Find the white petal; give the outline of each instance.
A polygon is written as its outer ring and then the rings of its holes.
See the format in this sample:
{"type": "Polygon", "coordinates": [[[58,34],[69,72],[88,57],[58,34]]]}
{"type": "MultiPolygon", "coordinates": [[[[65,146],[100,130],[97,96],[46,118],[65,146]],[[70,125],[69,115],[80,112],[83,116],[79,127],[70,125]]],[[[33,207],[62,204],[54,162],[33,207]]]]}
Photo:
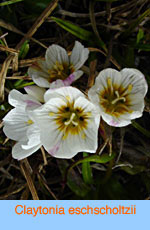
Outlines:
{"type": "Polygon", "coordinates": [[[113,85],[114,84],[115,84],[119,86],[121,83],[122,76],[121,76],[120,72],[119,72],[116,70],[111,68],[107,68],[107,69],[102,70],[96,78],[96,83],[95,83],[97,87],[100,85],[101,85],[105,88],[107,88],[108,84],[107,80],[110,79],[111,79],[113,85]]]}
{"type": "Polygon", "coordinates": [[[3,119],[4,123],[3,133],[4,131],[5,135],[11,139],[16,140],[27,140],[26,133],[28,127],[28,123],[29,118],[27,114],[23,108],[21,107],[19,108],[12,109],[3,119]]]}
{"type": "Polygon", "coordinates": [[[131,94],[129,97],[131,101],[131,105],[130,108],[133,112],[130,114],[129,115],[130,119],[133,119],[141,117],[143,113],[145,105],[144,102],[143,98],[140,93],[136,93],[138,94],[131,94]]]}
{"type": "Polygon", "coordinates": [[[56,97],[61,98],[66,101],[67,100],[69,99],[70,101],[74,100],[80,96],[85,97],[83,93],[79,90],[76,88],[69,86],[71,87],[62,87],[58,89],[51,89],[47,90],[44,96],[44,98],[46,102],[51,99],[56,97]]]}
{"type": "Polygon", "coordinates": [[[123,81],[122,80],[122,84],[125,88],[126,87],[130,84],[131,84],[133,88],[131,92],[131,93],[135,94],[136,93],[141,93],[142,96],[143,94],[143,98],[146,94],[148,89],[148,86],[144,76],[139,70],[131,68],[125,68],[119,73],[121,73],[123,81]]]}
{"type": "Polygon", "coordinates": [[[34,98],[38,101],[44,103],[44,95],[46,91],[45,89],[34,85],[32,86],[28,86],[24,87],[24,88],[28,95],[32,96],[34,98]]]}
{"type": "Polygon", "coordinates": [[[43,72],[47,73],[49,68],[48,67],[45,59],[43,60],[39,60],[35,63],[35,67],[37,64],[37,68],[41,68],[39,69],[43,70],[43,72]]]}
{"type": "Polygon", "coordinates": [[[27,131],[27,135],[28,141],[26,145],[22,145],[23,150],[24,149],[28,149],[33,147],[37,145],[40,145],[41,144],[40,135],[40,131],[37,125],[35,123],[31,125],[30,125],[27,131]]]}
{"type": "Polygon", "coordinates": [[[30,68],[29,66],[28,73],[29,75],[38,86],[43,87],[49,88],[50,84],[48,80],[49,79],[49,75],[48,70],[46,64],[46,62],[41,60],[39,61],[37,61],[37,63],[33,65],[30,68]]]}
{"type": "Polygon", "coordinates": [[[17,145],[16,143],[12,149],[12,157],[18,160],[21,160],[29,156],[38,150],[41,146],[42,145],[37,145],[28,149],[24,149],[23,150],[22,145],[26,145],[26,143],[24,142],[18,142],[17,145]]]}
{"type": "Polygon", "coordinates": [[[88,58],[89,54],[89,52],[88,48],[84,48],[84,46],[79,42],[77,41],[76,40],[75,45],[72,51],[70,59],[70,63],[73,64],[73,65],[75,69],[76,70],[77,70],[82,67],[85,62],[88,58]]]}
{"type": "Polygon", "coordinates": [[[69,63],[69,61],[67,53],[65,49],[58,45],[52,45],[47,49],[46,54],[45,56],[47,65],[49,69],[53,68],[53,67],[56,63],[57,61],[59,64],[64,63],[69,63]]]}
{"type": "Polygon", "coordinates": [[[88,96],[91,102],[94,102],[92,103],[98,107],[98,109],[100,109],[99,106],[100,108],[100,103],[99,92],[104,89],[103,88],[101,85],[97,86],[96,84],[94,85],[90,88],[88,92],[88,96]],[[100,88],[101,86],[101,90],[100,88]]]}
{"type": "Polygon", "coordinates": [[[11,90],[9,94],[8,99],[9,104],[10,104],[15,107],[17,107],[24,106],[23,101],[23,94],[18,91],[14,89],[12,90],[11,90]]]}
{"type": "Polygon", "coordinates": [[[93,119],[98,113],[96,106],[91,102],[87,99],[81,96],[77,98],[74,103],[74,107],[75,109],[78,108],[78,107],[83,109],[85,113],[91,112],[93,115],[93,119]]]}
{"type": "Polygon", "coordinates": [[[83,109],[85,113],[91,113],[89,120],[88,127],[90,127],[93,123],[95,126],[95,130],[97,126],[97,130],[98,129],[100,124],[100,115],[99,111],[96,106],[87,99],[83,97],[78,97],[75,102],[74,105],[75,110],[77,108],[81,108],[83,109]]]}

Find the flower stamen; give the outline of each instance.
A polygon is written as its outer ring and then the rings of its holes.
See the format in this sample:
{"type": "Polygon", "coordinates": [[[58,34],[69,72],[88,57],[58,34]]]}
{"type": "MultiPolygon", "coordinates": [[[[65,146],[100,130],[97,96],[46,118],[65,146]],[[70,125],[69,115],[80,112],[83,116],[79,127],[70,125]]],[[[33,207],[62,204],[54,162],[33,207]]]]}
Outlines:
{"type": "Polygon", "coordinates": [[[78,126],[78,122],[75,122],[74,119],[76,116],[76,114],[74,113],[72,113],[70,119],[67,121],[63,123],[67,126],[71,124],[71,123],[76,126],[78,126]]]}
{"type": "Polygon", "coordinates": [[[107,79],[108,89],[109,87],[112,95],[113,91],[112,79],[110,78],[107,79]]]}
{"type": "Polygon", "coordinates": [[[49,69],[48,71],[49,75],[49,81],[51,82],[56,80],[59,79],[65,80],[70,74],[74,72],[74,68],[73,64],[69,65],[69,63],[59,63],[57,60],[56,62],[52,68],[53,69],[49,69]]]}
{"type": "Polygon", "coordinates": [[[115,91],[115,93],[117,97],[117,98],[112,101],[111,104],[115,104],[119,101],[122,100],[125,102],[126,102],[126,98],[124,97],[120,97],[119,92],[117,91],[115,91]]]}

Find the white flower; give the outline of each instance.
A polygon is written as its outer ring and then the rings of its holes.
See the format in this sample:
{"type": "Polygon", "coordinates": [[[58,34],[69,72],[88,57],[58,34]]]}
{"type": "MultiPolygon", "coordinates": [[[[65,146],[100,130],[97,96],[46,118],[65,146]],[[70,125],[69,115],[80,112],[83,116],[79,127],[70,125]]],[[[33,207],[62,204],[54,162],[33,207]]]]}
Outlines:
{"type": "Polygon", "coordinates": [[[41,147],[40,135],[39,130],[32,116],[31,111],[40,106],[42,104],[38,101],[43,101],[44,99],[44,94],[45,90],[38,88],[40,87],[34,86],[30,86],[25,89],[30,94],[21,94],[20,92],[16,90],[12,90],[9,95],[8,99],[10,104],[15,107],[15,108],[10,111],[3,119],[4,123],[4,127],[3,130],[6,136],[13,140],[18,141],[14,146],[12,150],[12,154],[13,158],[20,160],[26,157],[27,157],[36,151],[41,147]]]}
{"type": "Polygon", "coordinates": [[[71,158],[79,152],[84,151],[93,153],[97,150],[98,129],[99,125],[100,117],[95,106],[77,89],[72,87],[63,87],[58,89],[52,90],[48,90],[45,95],[45,99],[46,103],[39,108],[33,111],[33,115],[39,127],[40,131],[41,140],[42,144],[49,153],[53,156],[59,158],[71,158]]]}
{"type": "Polygon", "coordinates": [[[96,79],[95,84],[89,91],[88,95],[91,101],[96,105],[97,105],[104,121],[112,126],[121,127],[125,126],[131,123],[131,120],[142,116],[143,111],[144,107],[144,98],[147,92],[148,88],[144,75],[139,71],[135,69],[131,68],[125,68],[119,72],[113,69],[109,68],[100,72],[96,79]]]}
{"type": "Polygon", "coordinates": [[[44,95],[46,91],[45,89],[37,86],[32,85],[34,86],[28,86],[24,87],[25,90],[29,96],[35,99],[39,102],[44,103],[44,95]]]}
{"type": "Polygon", "coordinates": [[[58,45],[52,45],[47,49],[45,57],[45,60],[40,60],[38,61],[32,66],[28,69],[28,73],[29,75],[37,85],[41,87],[52,88],[58,88],[64,86],[68,86],[72,84],[72,82],[76,81],[83,73],[83,72],[79,70],[88,58],[89,52],[89,50],[83,46],[80,42],[76,41],[70,57],[68,55],[65,49],[61,47],[58,45]]]}

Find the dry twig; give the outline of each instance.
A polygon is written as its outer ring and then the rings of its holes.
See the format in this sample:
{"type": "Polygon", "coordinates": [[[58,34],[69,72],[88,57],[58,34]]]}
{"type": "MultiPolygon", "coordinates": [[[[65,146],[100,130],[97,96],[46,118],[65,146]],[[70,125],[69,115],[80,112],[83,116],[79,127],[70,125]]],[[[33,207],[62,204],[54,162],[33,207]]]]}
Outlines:
{"type": "MultiPolygon", "coordinates": [[[[31,38],[33,35],[42,24],[45,20],[51,13],[56,7],[58,2],[58,0],[53,0],[42,13],[38,18],[31,28],[29,30],[17,45],[15,48],[16,50],[20,50],[20,49],[26,40],[31,38]]],[[[2,65],[2,69],[0,73],[0,100],[3,101],[4,99],[4,90],[5,80],[7,73],[8,68],[11,62],[14,60],[13,65],[13,69],[17,71],[18,67],[18,56],[13,55],[9,55],[2,65]]]]}
{"type": "Polygon", "coordinates": [[[27,159],[23,159],[25,160],[21,160],[21,162],[20,166],[25,177],[30,191],[32,195],[34,201],[35,200],[39,200],[39,198],[33,182],[31,175],[31,169],[29,163],[27,159]]]}

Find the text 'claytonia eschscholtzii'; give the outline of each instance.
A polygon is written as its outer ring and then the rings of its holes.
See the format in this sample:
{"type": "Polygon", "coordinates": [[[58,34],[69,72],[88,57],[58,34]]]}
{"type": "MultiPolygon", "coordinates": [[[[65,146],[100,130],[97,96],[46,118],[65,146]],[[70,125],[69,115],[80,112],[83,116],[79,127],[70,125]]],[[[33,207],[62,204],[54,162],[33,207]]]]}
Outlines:
{"type": "Polygon", "coordinates": [[[83,46],[80,42],[76,41],[74,47],[70,56],[69,57],[65,49],[58,45],[52,44],[47,50],[45,56],[45,60],[40,60],[35,63],[28,69],[28,73],[29,75],[38,86],[48,88],[58,88],[64,86],[68,86],[70,85],[79,78],[80,78],[83,73],[83,71],[79,70],[83,65],[88,58],[89,54],[89,50],[83,46]]]}
{"type": "Polygon", "coordinates": [[[147,83],[144,76],[141,72],[136,69],[130,68],[125,68],[122,70],[120,72],[114,69],[109,68],[100,72],[96,79],[94,86],[90,89],[88,95],[92,102],[97,105],[98,108],[102,117],[105,122],[112,126],[121,127],[125,126],[131,123],[131,120],[137,118],[141,117],[143,112],[144,106],[144,98],[147,92],[148,88],[147,83]]]}
{"type": "Polygon", "coordinates": [[[97,148],[98,136],[98,130],[100,118],[95,105],[94,105],[86,98],[82,92],[75,88],[71,87],[62,87],[55,90],[48,90],[45,95],[45,99],[46,103],[33,111],[33,116],[39,128],[40,132],[41,143],[47,151],[49,153],[53,156],[59,158],[71,158],[79,152],[86,151],[91,153],[95,152],[97,148]]]}

